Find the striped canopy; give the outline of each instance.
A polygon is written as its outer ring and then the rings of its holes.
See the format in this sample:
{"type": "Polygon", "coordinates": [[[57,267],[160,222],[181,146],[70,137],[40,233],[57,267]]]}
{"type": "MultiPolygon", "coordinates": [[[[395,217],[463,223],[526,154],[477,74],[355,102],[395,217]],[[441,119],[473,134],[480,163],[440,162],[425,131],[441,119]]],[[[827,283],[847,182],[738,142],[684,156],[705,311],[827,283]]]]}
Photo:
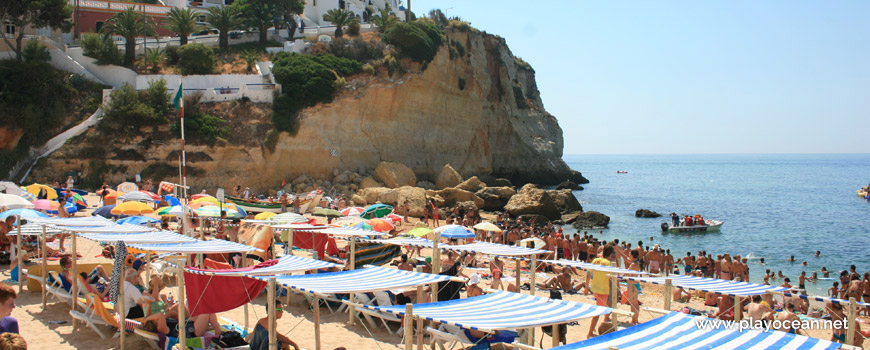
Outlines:
{"type": "Polygon", "coordinates": [[[291,255],[287,255],[278,259],[277,263],[271,266],[254,269],[249,268],[222,270],[208,270],[185,267],[186,271],[196,274],[207,275],[232,276],[241,276],[290,274],[296,272],[300,272],[342,266],[334,263],[297,256],[291,255]]]}
{"type": "Polygon", "coordinates": [[[788,288],[752,283],[731,281],[718,279],[679,275],[680,276],[660,277],[619,277],[624,279],[664,285],[666,283],[666,279],[670,279],[672,284],[679,287],[692,290],[698,290],[736,296],[745,296],[765,294],[769,291],[778,292],[788,290],[788,288]]]}
{"type": "Polygon", "coordinates": [[[40,223],[49,224],[60,227],[61,226],[105,226],[114,224],[114,222],[101,216],[93,216],[89,217],[80,217],[62,218],[58,217],[42,218],[29,218],[28,221],[32,223],[40,223]]]}
{"type": "Polygon", "coordinates": [[[244,252],[254,251],[258,251],[262,252],[264,250],[238,243],[216,239],[218,240],[198,241],[182,243],[152,244],[128,244],[128,246],[141,250],[187,254],[196,254],[244,252]]]}
{"type": "Polygon", "coordinates": [[[707,329],[698,326],[698,322],[706,319],[704,317],[687,315],[682,313],[672,312],[671,313],[641,324],[615,332],[596,337],[583,341],[554,348],[551,350],[606,349],[613,347],[620,349],[671,349],[676,348],[723,349],[836,349],[840,348],[841,344],[819,339],[777,331],[744,330],[741,332],[736,329],[730,330],[723,327],[712,329],[707,329]]]}
{"type": "Polygon", "coordinates": [[[124,224],[119,225],[117,224],[110,224],[112,225],[100,226],[66,226],[62,227],[62,231],[84,233],[140,233],[153,232],[157,231],[156,229],[140,225],[124,224]]]}
{"type": "Polygon", "coordinates": [[[313,230],[305,229],[300,229],[296,231],[311,232],[327,234],[335,236],[344,236],[348,237],[353,236],[358,237],[367,236],[380,237],[385,236],[388,234],[375,231],[355,228],[351,227],[329,227],[331,228],[313,230]]]}
{"type": "Polygon", "coordinates": [[[329,228],[329,226],[321,225],[313,225],[305,223],[292,223],[288,224],[276,224],[271,226],[273,230],[306,230],[304,231],[319,230],[329,228]]]}
{"type": "Polygon", "coordinates": [[[476,242],[471,244],[461,245],[453,245],[445,246],[444,249],[462,252],[475,252],[488,255],[509,256],[527,256],[546,253],[551,253],[547,250],[537,249],[532,249],[523,247],[492,243],[484,242],[476,242]]]}
{"type": "Polygon", "coordinates": [[[559,260],[542,260],[542,262],[547,263],[554,264],[562,266],[568,266],[579,269],[589,271],[589,270],[606,272],[618,274],[648,274],[647,272],[631,270],[629,269],[614,267],[609,267],[601,265],[577,261],[561,259],[559,260]]]}
{"type": "MultiPolygon", "coordinates": [[[[362,239],[361,242],[369,242],[374,243],[407,246],[426,248],[433,248],[433,241],[427,239],[419,238],[395,238],[393,239],[362,239]]],[[[448,245],[443,244],[438,246],[441,248],[448,245]]]]}
{"type": "MultiPolygon", "coordinates": [[[[579,303],[558,299],[552,299],[510,292],[499,291],[494,293],[462,299],[413,305],[413,314],[431,321],[449,324],[468,329],[487,331],[533,327],[566,323],[580,319],[608,314],[613,310],[609,308],[590,304],[579,303]]],[[[395,314],[404,315],[405,311],[405,305],[388,306],[384,307],[379,306],[365,305],[366,308],[395,314]]]]}
{"type": "MultiPolygon", "coordinates": [[[[276,282],[286,287],[305,292],[326,294],[337,293],[371,292],[412,287],[439,282],[449,281],[451,276],[422,273],[379,267],[370,267],[366,268],[348,271],[322,273],[307,275],[296,275],[290,276],[286,275],[276,276],[276,282]]],[[[270,277],[262,276],[249,276],[267,281],[270,277]]]]}
{"type": "Polygon", "coordinates": [[[186,236],[170,231],[156,231],[158,232],[138,233],[84,233],[80,235],[83,237],[94,241],[105,242],[113,242],[122,241],[128,244],[135,243],[172,243],[193,242],[198,240],[194,238],[186,236]]]}
{"type": "MultiPolygon", "coordinates": [[[[794,293],[787,292],[783,292],[784,297],[798,297],[802,299],[812,300],[822,302],[830,302],[834,304],[838,304],[846,306],[850,304],[850,301],[848,300],[826,297],[818,296],[812,296],[794,293]]],[[[866,308],[870,308],[870,303],[856,301],[856,306],[866,308]]]]}
{"type": "MultiPolygon", "coordinates": [[[[25,224],[21,227],[21,233],[23,236],[34,235],[42,235],[43,231],[43,224],[35,224],[29,223],[25,224]]],[[[60,229],[50,225],[45,225],[45,231],[46,235],[53,235],[63,233],[60,229]]],[[[18,229],[14,229],[6,234],[14,236],[18,234],[18,229]]]]}

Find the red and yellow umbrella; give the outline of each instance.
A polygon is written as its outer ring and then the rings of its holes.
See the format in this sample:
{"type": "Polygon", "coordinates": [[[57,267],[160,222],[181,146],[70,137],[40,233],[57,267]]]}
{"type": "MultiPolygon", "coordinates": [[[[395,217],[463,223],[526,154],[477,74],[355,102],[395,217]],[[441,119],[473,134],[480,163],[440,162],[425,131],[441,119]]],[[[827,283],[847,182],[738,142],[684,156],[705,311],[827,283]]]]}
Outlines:
{"type": "Polygon", "coordinates": [[[144,203],[131,201],[129,202],[124,202],[115,206],[111,211],[111,214],[120,215],[139,215],[152,213],[155,211],[151,207],[144,203]]]}
{"type": "Polygon", "coordinates": [[[371,226],[374,231],[383,232],[388,232],[395,229],[395,227],[390,221],[383,219],[378,218],[374,219],[371,219],[366,222],[371,226]]]}

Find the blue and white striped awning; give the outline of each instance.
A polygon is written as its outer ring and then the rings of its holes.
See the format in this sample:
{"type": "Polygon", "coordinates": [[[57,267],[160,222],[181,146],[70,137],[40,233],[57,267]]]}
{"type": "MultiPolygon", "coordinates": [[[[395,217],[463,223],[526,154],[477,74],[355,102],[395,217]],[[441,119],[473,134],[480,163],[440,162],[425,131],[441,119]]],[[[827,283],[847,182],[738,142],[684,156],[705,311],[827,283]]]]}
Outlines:
{"type": "Polygon", "coordinates": [[[143,233],[156,232],[157,229],[140,225],[122,224],[121,225],[115,224],[103,226],[67,226],[61,227],[62,230],[67,232],[88,233],[143,233]]]}
{"type": "MultiPolygon", "coordinates": [[[[368,267],[355,270],[304,275],[284,275],[276,276],[276,282],[286,287],[305,292],[325,294],[340,293],[372,292],[412,287],[451,280],[451,276],[422,273],[379,267],[368,267]]],[[[250,277],[267,281],[271,276],[255,276],[250,277]]]]}
{"type": "Polygon", "coordinates": [[[251,246],[224,240],[216,239],[217,240],[198,241],[183,243],[151,244],[128,244],[128,246],[137,249],[158,252],[165,252],[187,254],[229,253],[235,252],[264,251],[251,246]]]}
{"type": "Polygon", "coordinates": [[[158,232],[138,233],[82,233],[81,237],[91,240],[101,242],[115,242],[122,241],[128,244],[137,243],[145,244],[146,243],[174,243],[193,242],[198,241],[194,238],[186,236],[170,231],[156,231],[158,232]]]}
{"type": "Polygon", "coordinates": [[[196,274],[207,275],[232,276],[243,276],[291,274],[291,273],[336,267],[340,265],[329,262],[291,255],[287,255],[278,259],[278,261],[275,265],[251,270],[252,269],[218,270],[212,270],[190,269],[186,268],[186,271],[196,274]]]}
{"type": "Polygon", "coordinates": [[[507,256],[528,256],[547,253],[551,253],[551,251],[539,249],[532,249],[524,247],[484,242],[474,242],[474,243],[462,245],[446,245],[442,248],[444,249],[462,252],[473,252],[490,255],[507,256]]]}
{"type": "Polygon", "coordinates": [[[710,320],[703,317],[672,312],[663,316],[635,326],[575,343],[553,348],[551,350],[607,349],[613,347],[621,350],[626,349],[729,349],[839,349],[841,344],[819,339],[777,331],[771,331],[726,329],[722,326],[714,329],[699,327],[701,321],[710,320]]]}
{"type": "MultiPolygon", "coordinates": [[[[499,291],[494,293],[469,298],[422,304],[414,304],[412,311],[415,316],[468,329],[487,331],[522,328],[526,328],[567,323],[575,320],[607,314],[611,313],[611,308],[557,299],[552,299],[510,292],[499,291]]],[[[384,307],[380,306],[364,305],[365,308],[401,315],[405,314],[405,305],[388,306],[384,307]]]]}
{"type": "MultiPolygon", "coordinates": [[[[24,236],[35,236],[42,235],[43,231],[43,226],[45,226],[45,231],[46,235],[53,235],[62,233],[61,230],[51,225],[47,225],[31,223],[27,223],[29,224],[24,224],[21,228],[21,234],[24,236]]],[[[18,235],[18,230],[19,229],[15,228],[7,234],[13,236],[18,235]]]]}
{"type": "Polygon", "coordinates": [[[307,231],[314,230],[320,230],[329,228],[329,226],[323,225],[313,225],[305,223],[291,223],[289,224],[275,224],[271,226],[273,230],[303,230],[307,231]]]}
{"type": "MultiPolygon", "coordinates": [[[[359,241],[373,243],[406,246],[418,247],[425,248],[433,248],[433,241],[427,239],[419,238],[394,238],[392,239],[362,239],[359,241]]],[[[438,246],[440,248],[448,245],[442,244],[438,246]]]]}
{"type": "Polygon", "coordinates": [[[334,236],[355,237],[361,237],[365,236],[372,237],[380,237],[387,236],[388,234],[375,231],[356,228],[350,227],[329,227],[331,228],[313,230],[307,229],[298,229],[295,231],[306,232],[310,232],[326,234],[334,236]]]}
{"type": "Polygon", "coordinates": [[[731,281],[719,279],[680,275],[679,276],[661,277],[619,277],[622,279],[664,285],[667,279],[671,280],[672,285],[691,290],[698,290],[736,296],[745,296],[765,294],[769,291],[778,292],[788,290],[788,288],[752,283],[731,281]]]}
{"type": "Polygon", "coordinates": [[[561,259],[559,260],[542,260],[542,262],[563,266],[567,266],[587,271],[599,271],[620,274],[648,274],[647,272],[631,270],[629,269],[615,267],[611,267],[578,261],[561,259]]]}
{"type": "Polygon", "coordinates": [[[42,218],[28,218],[27,220],[32,223],[49,224],[59,227],[68,226],[100,226],[115,225],[113,221],[100,216],[92,216],[90,217],[78,217],[62,218],[58,217],[42,218]]]}
{"type": "MultiPolygon", "coordinates": [[[[822,302],[830,302],[834,304],[838,304],[846,306],[850,304],[849,300],[818,296],[812,296],[794,293],[786,292],[782,294],[787,297],[798,297],[802,299],[812,300],[822,302]]],[[[857,306],[866,308],[870,308],[870,303],[860,302],[855,301],[857,306]]]]}

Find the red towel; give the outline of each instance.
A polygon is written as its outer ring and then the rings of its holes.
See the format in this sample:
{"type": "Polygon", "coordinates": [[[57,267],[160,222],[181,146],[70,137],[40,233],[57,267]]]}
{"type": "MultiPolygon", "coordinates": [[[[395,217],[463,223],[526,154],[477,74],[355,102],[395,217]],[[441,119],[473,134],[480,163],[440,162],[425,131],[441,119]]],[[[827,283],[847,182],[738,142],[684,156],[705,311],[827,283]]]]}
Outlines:
{"type": "Polygon", "coordinates": [[[230,276],[219,276],[201,275],[185,271],[185,284],[188,306],[191,312],[191,316],[228,311],[245,304],[257,297],[266,286],[267,282],[246,277],[230,276]]]}

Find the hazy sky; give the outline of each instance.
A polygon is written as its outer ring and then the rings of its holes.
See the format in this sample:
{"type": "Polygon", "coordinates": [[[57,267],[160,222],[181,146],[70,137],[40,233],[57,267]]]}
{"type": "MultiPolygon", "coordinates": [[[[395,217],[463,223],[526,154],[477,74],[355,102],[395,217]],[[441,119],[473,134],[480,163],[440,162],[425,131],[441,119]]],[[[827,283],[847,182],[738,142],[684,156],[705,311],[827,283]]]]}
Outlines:
{"type": "Polygon", "coordinates": [[[565,154],[710,153],[870,153],[870,0],[837,1],[616,1],[412,0],[412,9],[419,15],[435,7],[471,22],[474,27],[504,37],[514,54],[532,64],[546,109],[557,117],[564,132],[565,154]]]}

